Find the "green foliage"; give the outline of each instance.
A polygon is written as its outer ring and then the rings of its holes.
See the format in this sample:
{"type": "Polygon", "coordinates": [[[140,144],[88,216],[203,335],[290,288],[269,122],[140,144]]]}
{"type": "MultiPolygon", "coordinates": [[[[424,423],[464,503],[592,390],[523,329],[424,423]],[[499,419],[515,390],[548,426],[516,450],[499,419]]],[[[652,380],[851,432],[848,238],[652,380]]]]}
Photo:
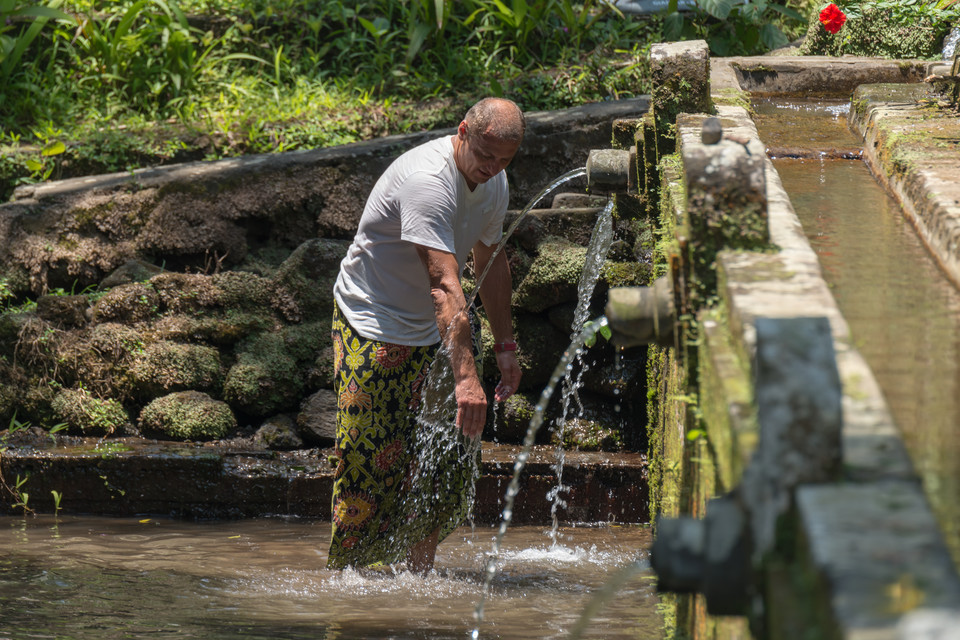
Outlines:
{"type": "Polygon", "coordinates": [[[749,3],[738,3],[733,0],[697,0],[695,10],[687,14],[679,12],[677,0],[671,0],[664,24],[664,40],[705,39],[708,43],[712,54],[721,56],[744,55],[755,55],[789,44],[789,38],[784,32],[807,22],[802,14],[788,5],[767,0],[754,0],[749,3]]]}
{"type": "Polygon", "coordinates": [[[818,20],[816,13],[811,17],[806,38],[800,50],[802,55],[853,55],[902,59],[916,58],[935,59],[940,55],[943,38],[952,26],[960,20],[960,3],[950,0],[839,0],[835,3],[847,15],[847,21],[836,35],[827,33],[818,20]]]}
{"type": "Polygon", "coordinates": [[[530,110],[562,107],[649,92],[643,59],[648,42],[659,40],[659,19],[623,18],[609,1],[531,0],[356,0],[340,3],[292,0],[46,0],[41,7],[24,0],[0,0],[2,63],[11,77],[0,83],[0,200],[9,197],[15,186],[50,179],[181,161],[344,144],[372,137],[455,124],[466,106],[482,94],[508,95],[530,110]]]}

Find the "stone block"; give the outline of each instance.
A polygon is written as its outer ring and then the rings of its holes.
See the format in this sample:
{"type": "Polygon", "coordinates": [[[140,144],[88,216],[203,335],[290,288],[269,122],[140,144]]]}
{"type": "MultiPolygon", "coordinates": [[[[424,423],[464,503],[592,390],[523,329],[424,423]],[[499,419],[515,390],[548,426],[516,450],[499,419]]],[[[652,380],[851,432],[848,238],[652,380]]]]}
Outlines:
{"type": "Polygon", "coordinates": [[[692,41],[656,44],[652,46],[650,55],[652,82],[652,105],[658,128],[662,130],[673,125],[679,113],[711,113],[709,69],[710,65],[708,44],[703,40],[692,41]]]}

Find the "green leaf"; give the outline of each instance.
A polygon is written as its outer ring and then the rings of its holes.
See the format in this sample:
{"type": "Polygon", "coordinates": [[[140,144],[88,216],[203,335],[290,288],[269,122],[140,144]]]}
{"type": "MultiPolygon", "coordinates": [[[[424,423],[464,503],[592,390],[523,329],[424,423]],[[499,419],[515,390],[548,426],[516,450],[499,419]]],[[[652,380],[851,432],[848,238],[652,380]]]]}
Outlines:
{"type": "Polygon", "coordinates": [[[779,13],[787,18],[800,22],[806,22],[806,18],[796,10],[786,6],[775,4],[771,4],[767,8],[779,13]]]}
{"type": "Polygon", "coordinates": [[[680,39],[683,31],[684,23],[684,16],[678,12],[674,12],[667,15],[664,21],[663,30],[665,41],[676,41],[680,39]]]}
{"type": "Polygon", "coordinates": [[[408,47],[405,58],[408,65],[410,64],[419,52],[423,45],[427,36],[432,28],[427,24],[420,23],[415,25],[410,34],[408,47]]]}
{"type": "Polygon", "coordinates": [[[62,141],[51,141],[45,145],[41,153],[42,157],[48,157],[62,154],[66,151],[66,147],[62,141]]]}
{"type": "Polygon", "coordinates": [[[698,5],[713,17],[722,20],[726,19],[729,15],[734,6],[734,0],[700,0],[698,5]]]}
{"type": "Polygon", "coordinates": [[[612,336],[612,331],[609,325],[602,325],[599,330],[600,334],[607,340],[610,340],[612,336]]]}
{"type": "Polygon", "coordinates": [[[769,49],[775,49],[789,45],[789,40],[778,27],[770,23],[762,25],[760,33],[761,42],[769,49]]]}
{"type": "Polygon", "coordinates": [[[32,172],[38,172],[42,171],[44,167],[42,163],[36,160],[31,159],[27,159],[25,162],[27,168],[32,172]]]}

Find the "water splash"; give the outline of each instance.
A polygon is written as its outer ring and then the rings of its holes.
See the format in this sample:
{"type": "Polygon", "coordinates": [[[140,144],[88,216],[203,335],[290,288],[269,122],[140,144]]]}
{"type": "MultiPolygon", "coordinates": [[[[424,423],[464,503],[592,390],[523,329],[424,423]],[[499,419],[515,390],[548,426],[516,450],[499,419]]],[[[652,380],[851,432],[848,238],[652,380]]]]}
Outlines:
{"type": "Polygon", "coordinates": [[[495,575],[503,538],[512,520],[514,503],[520,487],[519,477],[528,460],[539,429],[543,423],[546,408],[558,383],[572,367],[574,360],[581,355],[585,345],[604,327],[608,324],[606,317],[600,317],[596,321],[587,324],[566,349],[554,370],[548,383],[542,393],[525,436],[522,449],[515,462],[513,474],[505,494],[501,522],[483,573],[484,580],[482,593],[474,613],[474,618],[477,626],[471,633],[472,638],[479,638],[479,625],[483,622],[485,602],[495,575]]]}
{"type": "MultiPolygon", "coordinates": [[[[578,300],[571,326],[571,341],[581,332],[589,314],[591,299],[603,265],[614,237],[613,220],[612,212],[615,202],[611,199],[599,214],[587,250],[585,264],[578,286],[578,300]]],[[[562,403],[561,412],[555,422],[555,431],[558,443],[556,448],[554,469],[557,479],[557,485],[546,495],[551,502],[551,515],[552,525],[550,535],[552,545],[556,546],[559,527],[558,511],[568,506],[562,496],[569,491],[569,487],[563,484],[563,473],[565,461],[565,449],[563,444],[568,413],[572,399],[578,404],[577,417],[582,416],[584,408],[577,393],[582,385],[582,377],[589,367],[579,357],[575,360],[580,366],[575,380],[569,370],[564,377],[561,397],[562,403]]]]}
{"type": "Polygon", "coordinates": [[[575,178],[586,175],[586,168],[582,167],[570,171],[557,178],[533,197],[507,229],[497,247],[492,254],[484,270],[477,279],[475,287],[467,299],[466,306],[469,309],[475,300],[481,285],[490,269],[494,260],[525,216],[547,195],[558,187],[575,178]]]}

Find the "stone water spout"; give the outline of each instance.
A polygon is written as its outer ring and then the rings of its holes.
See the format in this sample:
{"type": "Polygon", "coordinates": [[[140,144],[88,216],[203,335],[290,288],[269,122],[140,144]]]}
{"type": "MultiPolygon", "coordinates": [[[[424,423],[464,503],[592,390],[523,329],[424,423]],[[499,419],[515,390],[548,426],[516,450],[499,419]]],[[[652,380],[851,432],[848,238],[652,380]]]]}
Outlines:
{"type": "Polygon", "coordinates": [[[605,149],[594,149],[589,152],[586,167],[587,188],[590,193],[607,194],[633,192],[637,192],[637,153],[635,147],[629,150],[605,149]]]}
{"type": "Polygon", "coordinates": [[[613,340],[619,347],[630,347],[649,344],[669,346],[674,343],[676,316],[673,287],[669,276],[663,276],[648,287],[624,287],[614,288],[609,291],[605,314],[613,334],[613,340]]]}

